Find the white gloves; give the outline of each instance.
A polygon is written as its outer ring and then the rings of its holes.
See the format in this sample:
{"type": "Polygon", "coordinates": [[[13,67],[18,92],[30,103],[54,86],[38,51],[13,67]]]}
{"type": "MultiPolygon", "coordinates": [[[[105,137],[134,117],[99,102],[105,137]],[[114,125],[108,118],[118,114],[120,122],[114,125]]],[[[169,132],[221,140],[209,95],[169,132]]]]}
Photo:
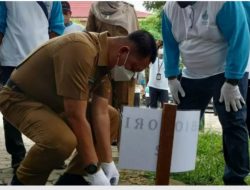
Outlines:
{"type": "Polygon", "coordinates": [[[113,161],[110,163],[101,163],[101,167],[103,170],[109,181],[111,185],[117,185],[119,181],[119,173],[113,161]]]}
{"type": "Polygon", "coordinates": [[[94,174],[88,174],[85,176],[83,176],[84,179],[92,185],[118,185],[119,179],[119,173],[113,161],[110,163],[101,163],[101,168],[94,174]]]}
{"type": "Polygon", "coordinates": [[[95,174],[88,174],[85,176],[83,176],[84,179],[92,185],[110,185],[109,179],[107,178],[102,169],[101,167],[95,174]]]}
{"type": "Polygon", "coordinates": [[[224,100],[225,104],[225,107],[227,112],[230,112],[230,104],[231,106],[235,112],[236,112],[243,107],[241,106],[245,104],[245,102],[239,90],[239,89],[238,85],[232,85],[229,83],[225,82],[222,87],[221,89],[221,93],[219,101],[220,102],[222,103],[224,100]]]}
{"type": "Polygon", "coordinates": [[[178,95],[179,92],[183,98],[184,96],[185,98],[185,93],[179,81],[175,78],[175,79],[168,80],[168,82],[171,94],[172,94],[173,99],[175,103],[179,104],[180,102],[178,95]]]}

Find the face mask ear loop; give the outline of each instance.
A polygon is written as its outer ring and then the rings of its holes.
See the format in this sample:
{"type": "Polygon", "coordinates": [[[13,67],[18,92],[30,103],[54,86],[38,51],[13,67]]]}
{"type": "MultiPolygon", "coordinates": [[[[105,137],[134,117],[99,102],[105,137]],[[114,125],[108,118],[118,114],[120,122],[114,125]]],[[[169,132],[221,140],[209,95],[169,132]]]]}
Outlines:
{"type": "Polygon", "coordinates": [[[117,59],[116,66],[120,66],[118,64],[120,60],[120,54],[117,59]]]}
{"type": "Polygon", "coordinates": [[[127,60],[130,54],[130,50],[127,55],[123,65],[124,65],[124,68],[127,62],[127,60]]]}

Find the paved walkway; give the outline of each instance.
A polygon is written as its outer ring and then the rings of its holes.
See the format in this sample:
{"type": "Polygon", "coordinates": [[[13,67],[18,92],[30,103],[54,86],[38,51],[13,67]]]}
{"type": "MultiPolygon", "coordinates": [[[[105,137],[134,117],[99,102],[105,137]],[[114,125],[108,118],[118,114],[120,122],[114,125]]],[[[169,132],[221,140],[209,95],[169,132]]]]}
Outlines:
{"type": "MultiPolygon", "coordinates": [[[[9,154],[6,152],[5,147],[4,136],[2,120],[2,116],[0,113],[0,185],[5,185],[9,183],[12,177],[12,169],[10,163],[11,160],[9,154]]],[[[212,114],[205,114],[205,130],[211,130],[221,132],[221,128],[219,123],[217,117],[212,114]]],[[[63,172],[65,170],[54,170],[51,174],[48,180],[47,185],[52,185],[58,178],[63,172]]],[[[27,149],[27,150],[33,145],[33,144],[34,143],[24,136],[23,137],[24,142],[27,149]]],[[[113,156],[117,161],[118,155],[117,150],[114,146],[113,149],[113,156]]],[[[67,163],[70,161],[68,160],[65,162],[67,163]]],[[[177,183],[172,183],[175,184],[177,183]]]]}

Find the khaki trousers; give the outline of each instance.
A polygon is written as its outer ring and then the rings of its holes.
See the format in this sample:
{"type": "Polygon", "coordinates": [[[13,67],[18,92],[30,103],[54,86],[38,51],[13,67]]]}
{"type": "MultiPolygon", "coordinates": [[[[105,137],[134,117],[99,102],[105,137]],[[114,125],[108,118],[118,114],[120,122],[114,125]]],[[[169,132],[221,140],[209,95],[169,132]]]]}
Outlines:
{"type": "MultiPolygon", "coordinates": [[[[117,142],[119,140],[120,124],[120,112],[112,106],[110,105],[108,105],[108,112],[110,120],[110,143],[112,144],[113,142],[117,142]]],[[[91,118],[90,114],[91,112],[91,102],[88,103],[87,114],[87,115],[88,122],[89,120],[91,125],[91,122],[89,118],[91,118]]]]}
{"type": "MultiPolygon", "coordinates": [[[[16,173],[19,180],[26,185],[42,185],[46,183],[48,177],[53,169],[63,164],[64,160],[68,158],[76,147],[77,145],[77,140],[71,129],[61,117],[47,106],[39,102],[33,100],[25,96],[24,94],[12,91],[5,86],[0,93],[0,109],[5,118],[14,126],[35,143],[31,148],[24,160],[22,162],[16,173]]],[[[83,165],[80,160],[77,153],[76,153],[69,165],[66,172],[75,174],[84,175],[84,170],[83,165]]]]}

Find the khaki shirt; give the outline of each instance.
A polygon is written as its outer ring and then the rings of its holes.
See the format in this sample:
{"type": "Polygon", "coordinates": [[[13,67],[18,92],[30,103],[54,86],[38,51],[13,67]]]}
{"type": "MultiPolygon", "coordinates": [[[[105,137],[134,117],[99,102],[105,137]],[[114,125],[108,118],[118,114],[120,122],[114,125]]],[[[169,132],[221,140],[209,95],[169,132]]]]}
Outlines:
{"type": "Polygon", "coordinates": [[[88,100],[90,91],[97,95],[105,98],[109,97],[111,87],[109,79],[107,75],[108,71],[107,64],[108,60],[107,55],[107,33],[88,33],[80,32],[66,35],[50,40],[49,42],[43,45],[36,50],[25,60],[23,62],[11,76],[11,78],[26,95],[37,101],[39,101],[47,105],[57,112],[63,112],[63,98],[71,98],[77,100],[88,100]]]}

